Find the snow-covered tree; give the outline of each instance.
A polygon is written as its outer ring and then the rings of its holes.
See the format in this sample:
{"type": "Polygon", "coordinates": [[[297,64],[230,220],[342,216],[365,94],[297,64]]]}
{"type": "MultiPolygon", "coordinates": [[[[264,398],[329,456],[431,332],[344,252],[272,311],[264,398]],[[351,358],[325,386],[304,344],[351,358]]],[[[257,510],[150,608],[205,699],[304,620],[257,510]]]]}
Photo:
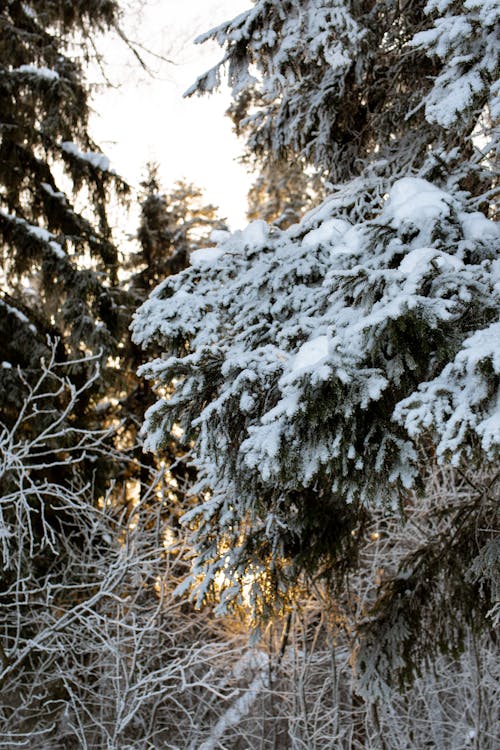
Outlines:
{"type": "MultiPolygon", "coordinates": [[[[202,190],[180,179],[167,191],[161,191],[157,164],[148,164],[145,179],[142,183],[140,224],[137,232],[138,252],[129,252],[122,266],[127,276],[125,303],[129,323],[133,312],[146,298],[151,289],[158,281],[183,269],[189,264],[190,253],[209,243],[212,230],[226,227],[215,206],[204,202],[202,190]]],[[[175,465],[175,481],[170,485],[171,499],[177,497],[179,508],[183,501],[186,482],[193,482],[194,472],[184,461],[178,459],[187,451],[179,446],[178,436],[171,432],[166,448],[159,457],[143,453],[138,435],[143,419],[144,412],[156,399],[150,386],[141,378],[137,377],[137,369],[142,360],[142,354],[126,335],[119,353],[121,370],[116,383],[111,385],[105,405],[100,406],[100,415],[110,420],[121,420],[120,440],[125,439],[135,458],[127,467],[128,479],[139,472],[140,494],[150,494],[150,472],[161,465],[175,465]],[[118,398],[108,398],[118,391],[118,398]]],[[[169,516],[171,522],[176,514],[171,507],[169,516]]]]}
{"type": "MultiPolygon", "coordinates": [[[[72,369],[77,388],[90,373],[78,370],[88,361],[83,355],[100,352],[103,365],[116,354],[127,322],[123,315],[123,296],[118,286],[118,253],[107,217],[107,200],[110,194],[123,194],[126,189],[88,133],[89,91],[82,66],[97,34],[118,24],[118,4],[109,0],[86,2],[4,2],[0,12],[0,104],[2,115],[0,139],[0,248],[2,263],[0,309],[0,360],[4,363],[0,373],[0,404],[4,418],[13,421],[27,394],[26,384],[38,379],[40,356],[51,357],[46,337],[59,340],[58,359],[77,360],[72,369]]],[[[81,399],[78,419],[92,419],[92,411],[81,399]]],[[[103,366],[100,380],[93,383],[98,393],[106,374],[103,366]]],[[[92,398],[91,389],[86,393],[88,404],[92,398]]],[[[112,366],[106,372],[112,380],[112,366]]]]}
{"type": "Polygon", "coordinates": [[[193,490],[199,502],[185,517],[196,553],[190,581],[200,602],[210,590],[218,590],[222,607],[249,599],[257,616],[278,610],[293,601],[301,575],[326,579],[341,591],[347,570],[359,567],[370,519],[382,509],[399,508],[402,518],[413,515],[437,476],[456,487],[456,496],[425,520],[419,544],[404,551],[395,567],[388,566],[359,622],[358,664],[365,675],[378,674],[388,681],[417,668],[433,646],[453,649],[463,641],[471,626],[489,628],[499,614],[494,604],[499,578],[496,505],[498,501],[500,333],[499,261],[500,233],[494,218],[496,130],[498,111],[498,5],[487,1],[398,3],[257,0],[253,8],[201,38],[215,38],[225,49],[223,62],[197,81],[192,91],[213,91],[226,65],[235,100],[232,111],[252,153],[265,164],[272,158],[304,159],[337,181],[329,198],[287,230],[258,221],[236,234],[216,235],[217,248],[194,252],[190,268],[161,284],[135,316],[134,340],[166,353],[143,367],[141,373],[161,386],[161,397],[145,416],[146,447],[158,452],[176,422],[193,448],[200,481],[193,490]]]}
{"type": "Polygon", "coordinates": [[[158,175],[158,165],[148,163],[146,179],[142,183],[143,193],[141,203],[141,221],[138,232],[139,252],[131,257],[130,264],[132,268],[132,286],[137,289],[148,290],[169,275],[184,269],[189,263],[189,256],[192,251],[210,243],[211,231],[226,228],[225,220],[220,217],[216,206],[203,203],[203,192],[193,184],[180,180],[167,192],[161,192],[158,175]]]}
{"type": "MultiPolygon", "coordinates": [[[[449,512],[455,520],[449,559],[443,558],[447,539],[437,536],[433,558],[437,576],[459,564],[460,575],[481,565],[482,556],[493,556],[492,527],[476,523],[494,511],[494,468],[499,458],[498,393],[499,296],[498,226],[482,214],[464,211],[459,198],[419,178],[396,181],[379,216],[351,225],[342,194],[333,196],[285,232],[254,221],[246,230],[219,238],[218,248],[194,252],[189,269],[161,283],[137,314],[133,336],[145,346],[156,345],[171,355],[144,365],[142,374],[160,383],[167,393],[146,416],[146,447],[159,451],[175,421],[180,423],[188,440],[194,440],[200,482],[196,490],[202,501],[187,517],[198,553],[193,573],[200,597],[222,573],[223,602],[240,596],[247,585],[256,603],[286,600],[302,570],[334,578],[355,561],[354,552],[372,508],[411,504],[414,492],[425,487],[427,465],[434,459],[463,471],[482,469],[488,476],[474,493],[449,512]]],[[[402,571],[399,586],[420,595],[422,582],[430,579],[426,564],[402,571]]],[[[491,609],[491,581],[479,572],[475,606],[466,616],[491,609]]]]}
{"type": "Polygon", "coordinates": [[[476,197],[489,192],[493,178],[485,165],[491,145],[488,140],[499,114],[498,55],[498,4],[489,0],[421,0],[417,2],[342,0],[255,0],[254,7],[198,38],[199,43],[213,38],[224,50],[222,61],[197,81],[188,94],[214,91],[226,70],[235,100],[229,112],[238,130],[246,136],[248,152],[259,157],[303,157],[334,182],[344,182],[366,172],[367,164],[372,164],[372,181],[362,186],[363,202],[383,194],[395,176],[403,177],[411,170],[422,170],[422,176],[451,175],[476,197]],[[484,136],[480,145],[470,139],[475,134],[484,136]]]}

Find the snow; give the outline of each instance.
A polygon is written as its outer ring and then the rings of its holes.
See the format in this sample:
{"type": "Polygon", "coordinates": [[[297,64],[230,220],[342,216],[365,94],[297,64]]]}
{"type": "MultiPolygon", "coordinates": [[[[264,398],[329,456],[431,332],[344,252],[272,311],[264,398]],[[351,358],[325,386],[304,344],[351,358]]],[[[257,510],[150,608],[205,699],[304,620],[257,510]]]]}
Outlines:
{"type": "MultiPolygon", "coordinates": [[[[415,34],[411,42],[412,46],[432,47],[436,55],[440,57],[445,57],[450,47],[470,35],[472,29],[470,23],[465,16],[456,15],[450,19],[449,17],[441,18],[436,19],[434,27],[428,30],[422,31],[415,34]]],[[[430,8],[428,7],[425,12],[429,12],[430,8]]]]}
{"type": "Polygon", "coordinates": [[[485,27],[495,24],[497,22],[499,14],[499,9],[497,0],[465,0],[464,5],[465,8],[473,12],[479,12],[480,18],[485,27]]]}
{"type": "Polygon", "coordinates": [[[321,244],[327,245],[338,240],[353,226],[344,220],[335,218],[327,220],[317,228],[307,233],[303,238],[302,242],[305,247],[316,247],[321,244]]]}
{"type": "Polygon", "coordinates": [[[329,339],[326,335],[322,335],[306,342],[302,345],[293,359],[291,368],[293,372],[307,370],[311,369],[324,362],[328,356],[329,339]]]}
{"type": "Polygon", "coordinates": [[[500,240],[500,225],[496,222],[490,220],[485,217],[483,213],[479,212],[469,213],[463,212],[459,212],[458,217],[463,228],[465,238],[469,240],[500,240]]]}
{"type": "Polygon", "coordinates": [[[225,242],[226,240],[230,238],[231,234],[229,231],[223,230],[213,230],[210,235],[210,240],[216,244],[225,242]]]}
{"type": "Polygon", "coordinates": [[[364,244],[363,235],[363,229],[357,226],[349,226],[346,232],[342,235],[340,243],[336,246],[335,250],[339,252],[341,251],[345,253],[356,254],[362,249],[364,244]]]}
{"type": "Polygon", "coordinates": [[[500,322],[496,322],[474,333],[466,339],[453,361],[448,364],[434,380],[421,384],[416,392],[398,404],[393,417],[404,425],[411,436],[416,436],[423,430],[438,425],[440,435],[437,445],[437,455],[441,458],[451,457],[452,464],[457,465],[463,454],[467,455],[470,449],[469,435],[474,432],[480,439],[485,456],[495,457],[500,445],[500,393],[492,400],[483,373],[490,369],[497,378],[500,374],[500,322]]]}
{"type": "Polygon", "coordinates": [[[57,257],[62,258],[66,257],[66,254],[59,243],[58,243],[53,239],[54,235],[50,232],[44,228],[32,225],[26,223],[26,227],[31,235],[44,242],[47,243],[56,255],[57,257]]]}
{"type": "Polygon", "coordinates": [[[268,238],[270,229],[266,222],[261,220],[257,220],[248,224],[246,228],[235,234],[245,247],[253,247],[258,246],[266,242],[267,238],[268,238]]]}
{"type": "Polygon", "coordinates": [[[30,234],[40,240],[48,244],[58,258],[65,258],[66,254],[60,244],[53,239],[54,235],[44,228],[32,225],[26,223],[26,226],[30,234]]]}
{"type": "Polygon", "coordinates": [[[26,221],[12,214],[9,214],[1,209],[0,208],[0,213],[11,222],[23,226],[28,233],[29,234],[38,240],[47,244],[57,257],[62,258],[66,257],[66,254],[60,244],[54,240],[54,235],[45,228],[30,224],[26,221]]]}
{"type": "Polygon", "coordinates": [[[500,16],[500,5],[496,2],[470,0],[462,4],[464,9],[450,9],[450,3],[428,2],[424,11],[428,14],[438,11],[431,28],[415,34],[410,44],[425,51],[428,56],[440,58],[442,65],[441,72],[434,78],[431,90],[424,99],[426,118],[431,123],[438,123],[446,128],[450,128],[463,118],[467,121],[476,100],[482,98],[488,101],[492,112],[499,107],[499,91],[496,87],[498,58],[498,41],[496,29],[500,16]]]}
{"type": "Polygon", "coordinates": [[[70,154],[83,161],[85,161],[92,165],[93,167],[102,171],[110,171],[110,165],[109,158],[100,152],[94,152],[90,151],[86,152],[81,152],[75,143],[68,141],[63,141],[61,145],[62,150],[69,154],[70,154]]]}
{"type": "Polygon", "coordinates": [[[210,265],[216,261],[223,255],[223,251],[215,248],[202,248],[191,252],[189,257],[190,263],[193,267],[198,267],[210,265]]]}
{"type": "Polygon", "coordinates": [[[51,196],[58,199],[64,203],[67,201],[66,196],[63,192],[54,190],[50,184],[46,183],[41,183],[41,187],[51,196]]]}
{"type": "Polygon", "coordinates": [[[431,248],[423,247],[411,251],[404,257],[399,265],[399,270],[403,273],[409,275],[415,272],[422,274],[428,271],[430,265],[434,263],[438,268],[443,269],[450,268],[455,269],[459,269],[464,266],[463,262],[459,259],[447,253],[431,248]]]}
{"type": "MultiPolygon", "coordinates": [[[[11,306],[2,300],[2,305],[6,308],[8,312],[14,315],[24,324],[28,326],[29,330],[33,333],[37,333],[36,327],[32,324],[24,313],[18,309],[11,306]]],[[[7,362],[3,364],[8,364],[7,362]]]]}
{"type": "Polygon", "coordinates": [[[24,12],[28,17],[32,18],[36,18],[36,13],[33,8],[32,8],[28,5],[25,3],[21,3],[24,12]]]}
{"type": "Polygon", "coordinates": [[[240,410],[245,413],[250,413],[253,409],[255,405],[255,398],[249,393],[246,392],[241,395],[240,402],[240,410]]]}
{"type": "Polygon", "coordinates": [[[62,248],[60,244],[55,241],[51,241],[50,240],[49,245],[56,255],[57,257],[62,259],[66,257],[66,253],[65,252],[62,248]]]}
{"type": "Polygon", "coordinates": [[[406,221],[418,226],[424,224],[430,220],[434,221],[440,217],[449,215],[449,195],[439,188],[420,178],[404,178],[395,182],[389,193],[388,199],[384,209],[384,215],[398,223],[406,221]]]}
{"type": "Polygon", "coordinates": [[[441,124],[445,127],[450,128],[456,120],[458,115],[467,110],[473,100],[475,94],[479,93],[483,87],[483,82],[479,71],[474,70],[463,75],[451,85],[443,76],[440,89],[438,89],[438,95],[428,101],[426,108],[426,114],[428,119],[432,122],[437,122],[441,124]]]}
{"type": "Polygon", "coordinates": [[[30,225],[26,223],[26,226],[30,234],[40,240],[48,243],[54,236],[47,230],[43,228],[34,225],[30,225]]]}
{"type": "Polygon", "coordinates": [[[13,69],[12,72],[32,75],[43,79],[49,81],[54,81],[60,78],[59,74],[55,71],[46,67],[38,67],[34,65],[22,65],[17,68],[13,69]]]}

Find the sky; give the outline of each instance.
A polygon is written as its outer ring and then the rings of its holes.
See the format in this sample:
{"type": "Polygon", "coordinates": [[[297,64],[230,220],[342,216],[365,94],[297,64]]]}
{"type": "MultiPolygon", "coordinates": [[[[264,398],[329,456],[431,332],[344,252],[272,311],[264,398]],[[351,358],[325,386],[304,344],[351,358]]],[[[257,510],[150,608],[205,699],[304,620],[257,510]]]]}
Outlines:
{"type": "MultiPolygon", "coordinates": [[[[172,62],[166,63],[147,52],[141,53],[154,73],[154,77],[147,75],[121,40],[108,38],[103,42],[102,51],[105,62],[105,75],[116,87],[98,86],[93,98],[92,132],[96,141],[111,160],[111,166],[134,186],[138,186],[148,161],[158,161],[163,190],[167,190],[176,180],[184,178],[203,189],[208,202],[216,203],[233,230],[245,225],[246,196],[251,179],[237,160],[244,147],[232,132],[230,121],[224,114],[230,101],[228,89],[211,96],[183,98],[183,94],[196,79],[222,57],[222,51],[215,43],[193,44],[195,37],[252,6],[251,0],[148,0],[141,12],[140,3],[129,0],[130,7],[123,24],[128,37],[154,53],[168,58],[172,62]]],[[[103,79],[97,69],[94,74],[94,83],[103,79]]]]}

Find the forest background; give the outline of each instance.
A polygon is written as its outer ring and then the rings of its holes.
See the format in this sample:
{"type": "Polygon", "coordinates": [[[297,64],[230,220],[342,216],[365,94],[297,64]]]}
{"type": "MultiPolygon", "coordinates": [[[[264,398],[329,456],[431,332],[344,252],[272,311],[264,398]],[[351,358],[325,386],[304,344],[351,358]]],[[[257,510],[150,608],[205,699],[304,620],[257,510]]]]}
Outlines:
{"type": "Polygon", "coordinates": [[[106,64],[102,34],[113,32],[140,66],[148,54],[124,32],[119,2],[3,1],[0,6],[0,225],[2,256],[0,308],[0,540],[3,565],[0,595],[0,747],[57,748],[478,748],[494,750],[498,735],[498,517],[500,281],[497,222],[498,7],[487,0],[400,3],[257,0],[249,10],[208,33],[223,50],[223,61],[198,79],[189,94],[211,92],[227,77],[232,90],[229,114],[255,175],[248,202],[249,227],[234,233],[197,187],[182,180],[163,190],[156,165],[149,166],[141,187],[139,226],[134,250],[113,231],[113,215],[135,196],[89,134],[90,90],[86,73],[106,64]]]}

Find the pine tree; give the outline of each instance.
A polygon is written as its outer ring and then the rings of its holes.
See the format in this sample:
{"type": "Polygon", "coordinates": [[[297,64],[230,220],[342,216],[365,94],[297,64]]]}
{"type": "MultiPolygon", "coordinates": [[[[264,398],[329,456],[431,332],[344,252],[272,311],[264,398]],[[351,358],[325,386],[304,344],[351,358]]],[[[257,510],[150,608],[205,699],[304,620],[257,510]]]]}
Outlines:
{"type": "MultiPolygon", "coordinates": [[[[118,23],[117,2],[19,2],[10,0],[0,4],[0,112],[0,251],[2,264],[0,302],[0,422],[1,453],[0,492],[2,499],[0,526],[4,564],[0,584],[2,684],[31,685],[27,675],[48,672],[44,635],[46,620],[65,622],[61,613],[84,601],[90,602],[99,577],[90,559],[95,555],[95,566],[115,548],[110,518],[104,519],[98,503],[104,503],[109,483],[127,463],[127,457],[112,448],[117,434],[101,418],[99,408],[103,393],[113,386],[118,368],[114,367],[127,321],[123,307],[124,295],[118,284],[118,254],[107,217],[107,198],[111,192],[122,196],[127,189],[88,135],[89,91],[84,78],[85,47],[97,33],[118,23]]],[[[13,745],[25,742],[18,737],[33,727],[33,713],[41,710],[36,701],[44,698],[54,706],[67,696],[63,683],[52,675],[34,701],[26,700],[27,725],[18,717],[13,745]]],[[[20,711],[18,695],[11,711],[20,711]]]]}
{"type": "MultiPolygon", "coordinates": [[[[182,563],[166,552],[165,497],[181,496],[184,467],[167,467],[155,483],[151,475],[154,462],[142,460],[138,446],[139,416],[148,404],[147,388],[136,379],[137,351],[130,343],[128,330],[131,314],[158,272],[166,273],[169,257],[203,242],[208,224],[221,225],[209,209],[192,207],[198,192],[189,186],[178,185],[166,221],[156,212],[159,225],[171,230],[167,244],[162,236],[152,249],[145,241],[138,286],[122,278],[119,255],[107,216],[108,197],[128,191],[88,134],[89,91],[84,79],[85,56],[76,59],[81,44],[91,44],[97,33],[118,23],[117,2],[16,2],[0,2],[0,110],[0,231],[2,260],[0,310],[0,609],[0,744],[6,747],[59,748],[156,746],[168,741],[169,723],[179,706],[174,674],[192,664],[193,642],[206,637],[206,622],[200,617],[193,623],[192,608],[179,615],[177,604],[165,604],[182,563]]],[[[143,233],[155,232],[147,215],[143,223],[143,233]]]]}
{"type": "MultiPolygon", "coordinates": [[[[255,221],[245,231],[221,238],[216,249],[192,254],[190,268],[160,284],[136,315],[134,339],[171,355],[144,365],[142,373],[163,387],[163,395],[146,416],[147,447],[157,452],[176,420],[193,442],[200,481],[193,491],[203,500],[184,517],[197,552],[191,579],[200,602],[212,586],[221,590],[221,608],[248,595],[258,616],[290,604],[301,576],[326,579],[342,598],[346,571],[361,565],[367,529],[384,509],[399,508],[401,518],[419,516],[419,496],[439,481],[456,489],[422,524],[422,536],[380,579],[358,626],[358,667],[378,686],[415,671],[433,648],[458,649],[470,627],[489,629],[499,615],[494,603],[499,578],[497,526],[499,435],[499,230],[494,217],[494,119],[498,114],[498,51],[494,44],[499,8],[489,1],[396,3],[258,0],[252,9],[205,35],[223,45],[237,112],[249,134],[248,148],[260,158],[298,157],[309,161],[338,182],[331,197],[286,231],[255,221]]],[[[216,66],[192,88],[202,92],[218,86],[222,66],[216,66]]]]}

